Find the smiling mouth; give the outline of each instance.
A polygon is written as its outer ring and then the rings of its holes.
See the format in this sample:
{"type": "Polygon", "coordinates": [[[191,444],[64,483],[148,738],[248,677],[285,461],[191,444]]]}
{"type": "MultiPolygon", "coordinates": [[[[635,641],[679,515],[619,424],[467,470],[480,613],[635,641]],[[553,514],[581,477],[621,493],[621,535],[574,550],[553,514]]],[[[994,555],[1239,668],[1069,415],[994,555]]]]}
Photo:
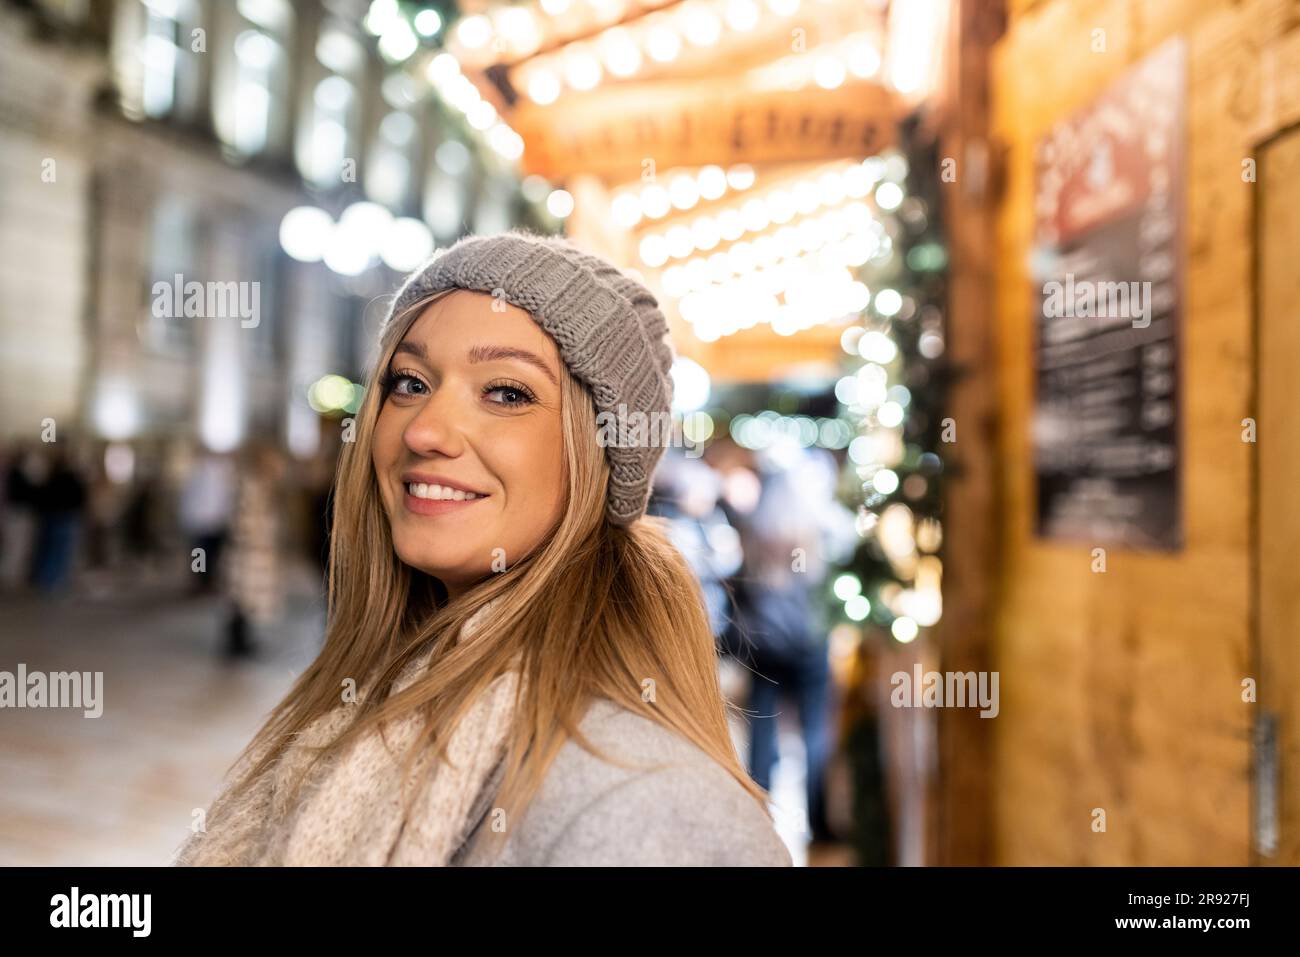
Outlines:
{"type": "Polygon", "coordinates": [[[487,497],[487,495],[436,484],[414,483],[404,483],[404,488],[409,496],[420,501],[441,502],[452,502],[471,501],[487,497]]]}

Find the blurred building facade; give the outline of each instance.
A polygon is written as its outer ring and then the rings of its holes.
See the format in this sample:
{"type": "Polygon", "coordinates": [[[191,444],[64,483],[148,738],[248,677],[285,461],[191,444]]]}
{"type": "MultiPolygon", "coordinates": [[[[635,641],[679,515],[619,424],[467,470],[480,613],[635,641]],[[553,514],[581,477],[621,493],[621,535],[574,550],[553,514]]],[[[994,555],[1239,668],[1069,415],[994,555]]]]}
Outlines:
{"type": "Polygon", "coordinates": [[[357,222],[354,234],[405,225],[409,256],[472,230],[506,229],[529,214],[509,164],[485,159],[464,122],[404,77],[392,73],[362,26],[368,3],[273,0],[90,0],[0,4],[0,168],[0,241],[8,252],[0,269],[0,384],[6,409],[3,438],[35,440],[47,418],[88,438],[119,442],[175,438],[227,452],[255,435],[307,457],[317,448],[321,419],[305,398],[312,383],[329,372],[358,380],[384,301],[410,263],[398,253],[380,257],[383,235],[366,251],[340,245],[333,257],[318,249],[295,260],[280,228],[286,212],[301,206],[336,218],[355,205],[379,223],[357,222]],[[204,284],[206,305],[226,304],[223,315],[185,315],[191,282],[204,284]]]}
{"type": "Polygon", "coordinates": [[[71,422],[79,415],[81,384],[90,357],[83,329],[88,301],[88,264],[90,253],[90,209],[92,102],[103,68],[103,55],[87,44],[41,42],[32,36],[31,13],[0,4],[0,195],[0,337],[0,400],[9,411],[2,428],[6,437],[36,438],[45,416],[71,422]]]}

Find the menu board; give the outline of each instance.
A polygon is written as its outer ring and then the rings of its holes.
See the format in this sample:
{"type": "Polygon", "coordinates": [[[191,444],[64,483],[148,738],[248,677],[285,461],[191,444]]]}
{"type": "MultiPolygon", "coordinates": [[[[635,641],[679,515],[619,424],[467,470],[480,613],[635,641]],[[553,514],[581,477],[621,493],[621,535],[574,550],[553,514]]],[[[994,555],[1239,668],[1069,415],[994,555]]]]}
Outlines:
{"type": "Polygon", "coordinates": [[[1095,101],[1057,126],[1036,145],[1035,232],[1031,268],[1036,335],[1033,429],[1037,532],[1042,537],[1085,544],[1173,550],[1182,547],[1179,429],[1179,328],[1183,306],[1185,115],[1185,43],[1175,38],[1132,67],[1095,101]]]}

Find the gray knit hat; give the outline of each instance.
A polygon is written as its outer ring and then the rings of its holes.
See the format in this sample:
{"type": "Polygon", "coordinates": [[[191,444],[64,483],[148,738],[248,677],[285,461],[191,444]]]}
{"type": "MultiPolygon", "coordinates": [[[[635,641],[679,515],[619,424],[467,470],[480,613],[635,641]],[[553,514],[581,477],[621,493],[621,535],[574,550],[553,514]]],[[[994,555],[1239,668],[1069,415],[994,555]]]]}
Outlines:
{"type": "Polygon", "coordinates": [[[536,235],[517,229],[496,235],[464,237],[414,271],[400,287],[381,328],[415,302],[446,289],[457,288],[488,293],[527,311],[554,340],[568,369],[590,391],[600,420],[617,422],[615,438],[604,445],[611,475],[606,512],[612,523],[625,526],[643,514],[649,495],[652,475],[669,437],[652,427],[633,444],[624,425],[628,415],[641,412],[649,423],[668,423],[674,387],[669,373],[675,355],[667,339],[668,325],[652,292],[601,258],[583,252],[564,237],[536,235]]]}

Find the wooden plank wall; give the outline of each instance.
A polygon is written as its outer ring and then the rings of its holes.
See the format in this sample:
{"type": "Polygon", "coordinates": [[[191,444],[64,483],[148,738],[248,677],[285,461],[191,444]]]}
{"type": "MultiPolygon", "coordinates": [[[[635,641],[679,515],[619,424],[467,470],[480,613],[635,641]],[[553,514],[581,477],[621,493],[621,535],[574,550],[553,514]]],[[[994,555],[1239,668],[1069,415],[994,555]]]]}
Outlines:
{"type": "MultiPolygon", "coordinates": [[[[1252,330],[1253,188],[1242,180],[1242,164],[1257,142],[1300,119],[1300,3],[1286,0],[1009,0],[1007,32],[994,50],[992,131],[1005,169],[1005,188],[997,208],[995,286],[1002,540],[994,651],[1001,678],[1001,716],[995,721],[992,795],[995,864],[1236,865],[1250,863],[1250,705],[1242,702],[1240,681],[1251,673],[1251,447],[1242,441],[1241,420],[1253,412],[1252,330]],[[1189,44],[1186,310],[1181,334],[1185,549],[1173,556],[1108,549],[1108,572],[1092,573],[1089,548],[1045,543],[1032,537],[1033,486],[1029,429],[1032,389],[1030,290],[1026,267],[1032,228],[1033,145],[1054,122],[1090,101],[1127,67],[1176,33],[1189,44]],[[1105,808],[1107,830],[1097,834],[1091,827],[1093,808],[1105,808]],[[1106,30],[1106,52],[1091,52],[1095,29],[1106,30]]],[[[952,516],[951,534],[960,535],[960,517],[952,516]]]]}

